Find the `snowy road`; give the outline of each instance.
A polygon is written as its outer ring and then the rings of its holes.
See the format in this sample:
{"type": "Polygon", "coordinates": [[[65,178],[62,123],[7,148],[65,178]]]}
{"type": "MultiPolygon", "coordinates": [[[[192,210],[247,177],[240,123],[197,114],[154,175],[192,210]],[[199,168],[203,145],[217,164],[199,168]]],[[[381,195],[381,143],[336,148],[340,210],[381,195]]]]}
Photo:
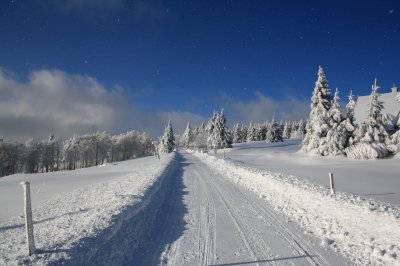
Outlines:
{"type": "MultiPolygon", "coordinates": [[[[185,228],[184,232],[175,232],[181,229],[176,223],[165,221],[164,231],[174,235],[181,235],[178,239],[166,247],[159,262],[171,265],[264,265],[268,264],[279,265],[344,265],[349,263],[338,254],[333,252],[324,250],[316,239],[311,239],[292,223],[285,220],[278,216],[264,200],[258,198],[251,192],[235,184],[212,170],[199,159],[187,153],[181,153],[180,160],[180,171],[184,187],[183,203],[186,209],[184,216],[185,228]]],[[[181,219],[182,212],[169,213],[169,219],[177,221],[181,219]]]]}

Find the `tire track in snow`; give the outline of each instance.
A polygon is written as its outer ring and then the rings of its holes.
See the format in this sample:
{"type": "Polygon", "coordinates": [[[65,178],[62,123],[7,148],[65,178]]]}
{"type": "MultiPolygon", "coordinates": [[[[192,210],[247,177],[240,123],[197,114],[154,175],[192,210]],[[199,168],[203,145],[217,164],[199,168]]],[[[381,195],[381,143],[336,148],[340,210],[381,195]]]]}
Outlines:
{"type": "Polygon", "coordinates": [[[167,245],[168,252],[163,264],[174,265],[266,265],[329,265],[327,259],[336,262],[335,257],[325,257],[320,255],[319,250],[324,254],[329,254],[322,250],[314,249],[312,244],[307,243],[310,239],[301,234],[298,228],[289,224],[274,211],[271,206],[251,192],[230,180],[222,173],[218,173],[199,159],[188,154],[182,154],[182,158],[186,165],[183,169],[183,180],[186,194],[183,198],[183,202],[187,209],[184,219],[187,225],[181,237],[174,242],[167,245]]]}
{"type": "Polygon", "coordinates": [[[194,171],[190,171],[192,175],[196,176],[195,180],[199,183],[200,193],[199,205],[198,220],[199,224],[198,231],[198,250],[199,258],[198,265],[209,265],[214,263],[215,258],[216,254],[215,243],[216,236],[215,221],[215,209],[214,205],[213,200],[210,196],[205,184],[205,182],[199,173],[194,171]]]}
{"type": "Polygon", "coordinates": [[[285,226],[284,225],[284,219],[280,218],[274,213],[269,209],[272,207],[265,207],[266,202],[261,203],[249,196],[241,190],[234,185],[229,179],[227,182],[231,183],[233,188],[247,200],[253,207],[256,213],[262,216],[265,220],[269,221],[270,225],[276,229],[276,233],[286,240],[290,245],[293,249],[297,250],[299,256],[306,255],[307,260],[311,263],[315,265],[330,265],[319,252],[306,242],[302,240],[302,238],[299,234],[285,226]],[[313,256],[309,254],[315,254],[318,256],[313,256]]]}
{"type": "MultiPolygon", "coordinates": [[[[232,184],[227,185],[223,183],[220,185],[221,178],[218,174],[215,176],[213,176],[215,182],[210,183],[217,196],[220,198],[228,212],[232,220],[236,226],[242,239],[245,244],[248,251],[251,255],[254,260],[255,265],[259,265],[258,261],[273,259],[270,249],[267,245],[262,239],[258,237],[256,232],[249,226],[245,219],[246,217],[240,213],[237,207],[235,209],[235,203],[232,196],[237,191],[232,191],[231,188],[232,184]]],[[[269,264],[275,265],[276,263],[271,260],[269,264]]]]}

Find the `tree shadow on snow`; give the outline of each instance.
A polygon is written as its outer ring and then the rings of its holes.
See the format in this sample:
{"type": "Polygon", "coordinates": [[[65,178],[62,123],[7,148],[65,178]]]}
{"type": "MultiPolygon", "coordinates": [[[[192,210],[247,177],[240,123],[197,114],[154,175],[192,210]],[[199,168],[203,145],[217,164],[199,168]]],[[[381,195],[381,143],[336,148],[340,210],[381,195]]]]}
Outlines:
{"type": "Polygon", "coordinates": [[[149,190],[150,193],[155,191],[148,205],[131,218],[129,218],[129,214],[136,212],[137,206],[128,207],[125,211],[116,217],[117,222],[113,225],[118,229],[109,228],[96,237],[88,238],[84,239],[78,244],[67,252],[70,259],[51,263],[51,265],[154,265],[160,264],[159,260],[164,249],[182,236],[185,229],[186,223],[184,219],[187,209],[182,199],[186,193],[183,181],[183,176],[184,168],[187,164],[181,156],[177,154],[175,163],[165,170],[161,186],[158,190],[154,190],[161,184],[155,184],[149,190]],[[122,226],[116,226],[119,221],[122,226]]]}

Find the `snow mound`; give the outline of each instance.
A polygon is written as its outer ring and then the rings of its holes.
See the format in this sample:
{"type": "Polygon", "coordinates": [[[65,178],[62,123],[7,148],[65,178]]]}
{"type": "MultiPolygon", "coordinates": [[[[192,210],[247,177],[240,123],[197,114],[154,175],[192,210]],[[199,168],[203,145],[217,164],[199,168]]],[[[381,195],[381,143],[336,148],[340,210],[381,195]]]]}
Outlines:
{"type": "Polygon", "coordinates": [[[314,234],[321,239],[321,245],[331,248],[342,253],[359,265],[399,265],[400,244],[400,209],[389,204],[363,198],[359,196],[345,193],[338,193],[332,196],[328,189],[311,183],[295,176],[269,172],[251,168],[235,165],[232,161],[219,159],[205,154],[195,154],[210,167],[256,193],[260,197],[265,199],[267,204],[271,204],[275,210],[291,219],[296,221],[304,228],[305,232],[314,234]]]}
{"type": "Polygon", "coordinates": [[[388,151],[386,147],[383,144],[379,143],[373,143],[369,144],[365,143],[359,143],[355,145],[347,148],[346,149],[346,153],[348,158],[353,159],[358,159],[362,160],[371,159],[383,158],[388,156],[388,151]]]}

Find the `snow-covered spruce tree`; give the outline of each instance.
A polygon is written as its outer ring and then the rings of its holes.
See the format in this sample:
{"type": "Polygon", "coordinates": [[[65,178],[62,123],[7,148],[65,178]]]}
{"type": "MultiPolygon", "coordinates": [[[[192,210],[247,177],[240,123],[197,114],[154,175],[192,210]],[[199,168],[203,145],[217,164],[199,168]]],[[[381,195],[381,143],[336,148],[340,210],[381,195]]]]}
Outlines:
{"type": "Polygon", "coordinates": [[[241,129],[239,123],[235,123],[233,127],[233,143],[241,143],[241,129]]]}
{"type": "MultiPolygon", "coordinates": [[[[400,112],[397,116],[397,120],[395,126],[395,132],[391,137],[391,141],[390,150],[394,153],[399,153],[400,149],[400,112]]],[[[400,103],[400,94],[399,92],[396,96],[396,100],[400,103]]]]}
{"type": "Polygon", "coordinates": [[[306,133],[306,125],[303,120],[301,120],[297,123],[296,127],[296,131],[294,131],[291,135],[291,139],[303,139],[303,138],[306,133]]]}
{"type": "Polygon", "coordinates": [[[342,123],[342,125],[345,131],[346,137],[346,142],[345,146],[348,147],[352,145],[353,145],[355,137],[355,133],[357,126],[355,120],[355,111],[356,102],[352,94],[352,91],[350,91],[349,100],[346,106],[346,118],[342,123]]]}
{"type": "Polygon", "coordinates": [[[330,128],[329,123],[329,112],[331,105],[331,97],[328,85],[325,74],[322,67],[320,65],[318,73],[318,78],[315,84],[314,90],[311,99],[311,109],[305,137],[303,139],[302,146],[302,150],[306,152],[310,152],[318,154],[322,154],[319,151],[327,149],[324,147],[326,144],[326,135],[330,128]]]}
{"type": "Polygon", "coordinates": [[[323,146],[324,150],[320,150],[321,155],[343,155],[346,147],[346,139],[347,141],[346,131],[342,123],[344,119],[341,112],[341,107],[339,103],[339,93],[338,89],[336,89],[331,108],[329,112],[329,116],[330,118],[329,122],[330,128],[327,133],[326,141],[326,145],[323,146]]]}
{"type": "Polygon", "coordinates": [[[283,129],[283,133],[282,137],[285,139],[289,139],[290,137],[290,127],[289,122],[285,122],[284,125],[283,129]]]}
{"type": "Polygon", "coordinates": [[[184,133],[183,136],[183,140],[185,148],[189,149],[192,145],[194,136],[191,128],[190,123],[188,123],[184,133]]]}
{"type": "Polygon", "coordinates": [[[247,134],[248,130],[247,125],[246,127],[243,123],[241,126],[241,133],[240,140],[241,138],[241,143],[245,143],[247,139],[247,134]]]}
{"type": "Polygon", "coordinates": [[[275,118],[274,118],[271,123],[269,123],[266,135],[266,141],[272,143],[278,142],[282,142],[283,141],[282,134],[282,129],[280,125],[275,121],[275,118]]]}
{"type": "Polygon", "coordinates": [[[166,128],[165,126],[165,128],[164,133],[161,139],[160,144],[160,151],[164,153],[170,153],[174,150],[175,144],[175,139],[172,126],[171,123],[170,119],[166,128]]]}
{"type": "Polygon", "coordinates": [[[228,137],[226,123],[226,118],[225,118],[223,109],[222,108],[220,112],[214,112],[212,117],[209,121],[207,125],[208,136],[207,143],[208,148],[211,149],[217,150],[217,149],[229,147],[228,141],[228,137]]]}
{"type": "Polygon", "coordinates": [[[257,141],[261,141],[265,139],[265,133],[266,129],[264,125],[260,124],[257,124],[255,127],[255,140],[257,141]]]}
{"type": "Polygon", "coordinates": [[[256,130],[253,124],[252,123],[251,121],[247,132],[246,141],[248,143],[252,142],[256,140],[256,130]]]}
{"type": "Polygon", "coordinates": [[[387,146],[390,142],[389,136],[384,127],[384,123],[382,114],[383,106],[383,102],[379,100],[379,96],[376,78],[373,86],[372,84],[372,91],[367,116],[356,131],[356,135],[355,144],[349,147],[345,150],[348,157],[354,159],[373,159],[386,157],[389,153],[387,146]]]}
{"type": "Polygon", "coordinates": [[[205,126],[203,122],[200,126],[196,127],[194,137],[193,144],[194,148],[198,151],[206,151],[207,149],[207,142],[208,134],[205,126]]]}

